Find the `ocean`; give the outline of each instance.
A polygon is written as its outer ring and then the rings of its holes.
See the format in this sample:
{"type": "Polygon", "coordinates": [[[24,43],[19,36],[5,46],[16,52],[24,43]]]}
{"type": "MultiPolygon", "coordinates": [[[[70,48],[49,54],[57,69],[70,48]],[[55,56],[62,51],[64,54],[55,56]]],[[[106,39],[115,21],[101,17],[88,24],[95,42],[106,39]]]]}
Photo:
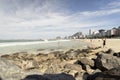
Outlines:
{"type": "Polygon", "coordinates": [[[12,41],[4,41],[0,42],[0,55],[7,54],[9,54],[19,52],[32,52],[30,53],[38,52],[43,50],[47,52],[48,51],[60,50],[73,49],[79,49],[86,48],[89,44],[86,43],[82,41],[78,40],[57,40],[53,41],[27,41],[23,42],[25,41],[20,42],[18,41],[19,42],[14,41],[16,42],[12,41]]]}

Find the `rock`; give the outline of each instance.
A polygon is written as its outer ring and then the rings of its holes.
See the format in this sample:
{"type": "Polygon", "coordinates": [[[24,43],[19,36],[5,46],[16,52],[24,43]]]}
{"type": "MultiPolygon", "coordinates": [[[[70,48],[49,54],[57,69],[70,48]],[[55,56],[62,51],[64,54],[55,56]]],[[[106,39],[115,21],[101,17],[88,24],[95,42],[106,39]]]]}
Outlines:
{"type": "Polygon", "coordinates": [[[86,58],[81,58],[80,61],[82,64],[91,66],[92,68],[94,65],[94,61],[90,59],[86,58]]]}
{"type": "Polygon", "coordinates": [[[73,77],[77,77],[76,76],[78,73],[79,72],[75,70],[71,70],[67,73],[73,76],[73,77]]]}
{"type": "Polygon", "coordinates": [[[28,70],[38,68],[39,64],[35,61],[31,60],[27,61],[23,61],[21,67],[23,68],[21,69],[28,70]]]}
{"type": "Polygon", "coordinates": [[[5,80],[3,79],[7,80],[11,80],[10,79],[13,80],[15,79],[13,78],[17,79],[15,78],[19,79],[22,77],[17,75],[17,74],[21,74],[22,71],[21,70],[19,67],[12,63],[9,63],[9,62],[5,60],[0,58],[0,77],[4,78],[2,79],[5,80]],[[11,79],[11,78],[12,78],[13,79],[11,79]]]}
{"type": "Polygon", "coordinates": [[[28,53],[30,54],[26,53],[15,53],[11,55],[12,60],[16,60],[14,61],[19,60],[33,60],[33,58],[35,55],[36,54],[32,54],[28,53]]]}
{"type": "Polygon", "coordinates": [[[86,65],[86,69],[87,73],[91,74],[95,71],[92,69],[90,69],[92,68],[88,65],[86,65]]]}
{"type": "Polygon", "coordinates": [[[82,49],[82,52],[88,53],[87,54],[92,52],[91,49],[82,49]]]}
{"type": "Polygon", "coordinates": [[[77,70],[75,71],[81,72],[82,71],[82,67],[80,65],[74,64],[66,64],[64,67],[64,68],[72,70],[77,70]]]}
{"type": "Polygon", "coordinates": [[[29,75],[27,76],[23,79],[21,80],[51,80],[41,75],[29,75]]]}
{"type": "Polygon", "coordinates": [[[49,79],[52,80],[75,80],[75,78],[71,75],[63,73],[58,73],[60,74],[46,74],[42,75],[49,79]]]}
{"type": "MultiPolygon", "coordinates": [[[[46,67],[47,65],[47,67],[46,71],[43,73],[50,74],[55,74],[60,73],[62,68],[61,65],[61,61],[58,59],[52,59],[54,60],[49,60],[44,63],[47,63],[46,67]],[[58,63],[59,63],[59,64],[58,65],[58,63]]],[[[45,67],[45,65],[42,66],[45,67]]]]}
{"type": "Polygon", "coordinates": [[[104,53],[111,54],[116,53],[111,49],[109,49],[104,53]]]}
{"type": "Polygon", "coordinates": [[[66,55],[69,60],[72,60],[76,58],[78,54],[77,52],[70,52],[72,53],[67,53],[66,55]]]}
{"type": "Polygon", "coordinates": [[[37,53],[39,54],[36,54],[36,56],[48,56],[48,54],[41,53],[37,53]]]}
{"type": "Polygon", "coordinates": [[[73,52],[75,52],[79,54],[82,52],[80,49],[78,49],[73,52]]]}
{"type": "Polygon", "coordinates": [[[114,53],[113,56],[120,57],[120,52],[116,53],[114,53]]]}
{"type": "Polygon", "coordinates": [[[107,54],[101,53],[103,54],[98,54],[96,59],[95,60],[95,66],[102,71],[108,70],[114,68],[119,67],[120,65],[120,58],[118,58],[109,54],[107,54]]]}
{"type": "Polygon", "coordinates": [[[4,54],[6,55],[2,55],[1,58],[8,59],[10,58],[10,55],[8,54],[4,54]]]}
{"type": "Polygon", "coordinates": [[[41,61],[41,62],[46,60],[50,57],[48,57],[48,54],[47,54],[40,53],[35,56],[33,56],[33,60],[37,61],[37,62],[41,61]]]}
{"type": "Polygon", "coordinates": [[[68,59],[66,54],[58,54],[57,53],[56,58],[62,60],[60,61],[67,60],[68,59]]]}
{"type": "Polygon", "coordinates": [[[93,71],[91,67],[94,67],[94,61],[90,59],[87,58],[82,58],[76,61],[74,64],[78,64],[78,65],[81,65],[83,70],[88,71],[91,73],[93,71]],[[91,72],[90,71],[91,71],[91,72]]]}
{"type": "Polygon", "coordinates": [[[93,71],[93,74],[100,72],[102,71],[98,69],[97,69],[93,71]]]}
{"type": "Polygon", "coordinates": [[[80,65],[84,71],[85,69],[86,71],[86,65],[82,64],[80,60],[77,60],[74,64],[80,65]]]}
{"type": "Polygon", "coordinates": [[[66,50],[65,54],[70,53],[74,51],[74,49],[71,49],[67,51],[66,50]]]}
{"type": "Polygon", "coordinates": [[[1,80],[2,80],[1,76],[0,79],[1,80]]]}
{"type": "Polygon", "coordinates": [[[62,53],[63,55],[63,52],[61,51],[56,51],[48,53],[48,57],[51,58],[59,58],[62,53]]]}
{"type": "Polygon", "coordinates": [[[120,80],[120,66],[116,68],[115,68],[102,72],[100,72],[87,76],[87,79],[84,80],[120,80]]]}

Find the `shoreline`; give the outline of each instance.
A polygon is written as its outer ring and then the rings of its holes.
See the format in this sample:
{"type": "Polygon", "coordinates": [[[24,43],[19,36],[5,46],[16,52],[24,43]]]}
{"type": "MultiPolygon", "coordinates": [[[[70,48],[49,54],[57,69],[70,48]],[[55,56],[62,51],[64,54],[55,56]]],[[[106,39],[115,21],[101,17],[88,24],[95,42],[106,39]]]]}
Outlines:
{"type": "Polygon", "coordinates": [[[0,47],[15,46],[20,45],[27,45],[38,44],[47,43],[60,42],[58,41],[62,42],[67,41],[71,41],[69,40],[56,40],[54,41],[40,41],[28,42],[12,42],[0,43],[0,47]]]}
{"type": "Polygon", "coordinates": [[[58,50],[56,51],[62,50],[67,51],[65,50],[73,49],[77,49],[88,48],[86,47],[90,44],[87,44],[87,43],[80,40],[59,40],[55,41],[47,41],[40,43],[42,42],[36,42],[28,43],[24,42],[23,44],[19,43],[21,45],[16,45],[16,43],[13,43],[11,47],[10,45],[6,43],[8,45],[0,45],[1,47],[0,46],[1,51],[0,49],[0,55],[8,53],[7,54],[17,53],[16,52],[18,53],[21,52],[26,52],[30,53],[35,52],[33,53],[40,52],[44,52],[44,51],[48,53],[48,51],[54,51],[58,50]]]}

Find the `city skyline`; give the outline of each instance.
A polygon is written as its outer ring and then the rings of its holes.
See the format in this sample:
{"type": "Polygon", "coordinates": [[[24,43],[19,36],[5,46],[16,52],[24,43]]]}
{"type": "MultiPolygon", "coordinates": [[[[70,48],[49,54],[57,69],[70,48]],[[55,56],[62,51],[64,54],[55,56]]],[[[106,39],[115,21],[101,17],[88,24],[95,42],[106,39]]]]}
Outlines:
{"type": "Polygon", "coordinates": [[[91,28],[96,30],[101,29],[110,29],[114,27],[118,27],[119,25],[120,17],[120,1],[118,0],[113,0],[115,1],[109,0],[91,0],[93,1],[87,0],[42,0],[0,0],[0,18],[1,16],[0,25],[0,39],[39,39],[54,38],[57,36],[68,36],[76,32],[80,31],[84,33],[88,33],[88,30],[91,29],[91,28]]]}

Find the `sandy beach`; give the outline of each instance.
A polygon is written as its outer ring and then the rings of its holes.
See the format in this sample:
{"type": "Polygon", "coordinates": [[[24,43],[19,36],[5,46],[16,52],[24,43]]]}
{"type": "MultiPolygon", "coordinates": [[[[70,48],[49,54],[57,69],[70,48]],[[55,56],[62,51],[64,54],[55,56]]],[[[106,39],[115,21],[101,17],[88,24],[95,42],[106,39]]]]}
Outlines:
{"type": "Polygon", "coordinates": [[[84,41],[92,44],[92,46],[101,46],[103,50],[106,50],[110,48],[114,50],[116,52],[120,52],[120,39],[106,39],[106,45],[104,49],[102,46],[103,42],[102,39],[92,39],[92,43],[90,40],[91,39],[85,39],[84,41]]]}

